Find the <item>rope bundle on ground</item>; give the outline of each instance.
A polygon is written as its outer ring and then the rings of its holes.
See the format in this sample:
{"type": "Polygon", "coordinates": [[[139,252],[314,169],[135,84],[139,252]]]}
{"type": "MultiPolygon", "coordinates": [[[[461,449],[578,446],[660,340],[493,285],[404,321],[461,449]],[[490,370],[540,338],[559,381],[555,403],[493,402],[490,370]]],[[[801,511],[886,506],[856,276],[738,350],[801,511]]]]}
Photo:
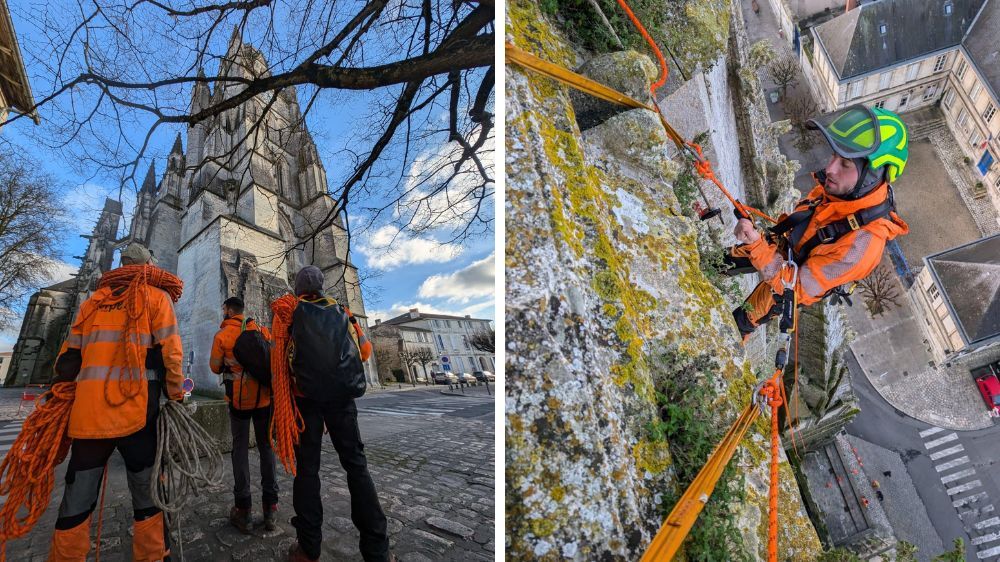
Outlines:
{"type": "Polygon", "coordinates": [[[273,314],[272,331],[274,344],[271,355],[272,385],[272,402],[274,406],[274,413],[269,431],[269,435],[275,452],[287,472],[296,475],[295,447],[298,443],[300,434],[304,428],[304,423],[292,395],[291,375],[288,360],[289,332],[293,313],[298,301],[292,294],[286,294],[271,304],[273,314]]]}
{"type": "Polygon", "coordinates": [[[0,511],[0,562],[6,559],[6,541],[26,535],[36,523],[49,504],[55,481],[55,469],[67,456],[71,442],[67,434],[70,412],[75,394],[76,382],[60,382],[37,398],[36,407],[26,419],[21,430],[0,466],[0,494],[7,497],[0,511]],[[23,508],[28,512],[22,518],[18,514],[23,508]]]}
{"type": "MultiPolygon", "coordinates": [[[[175,304],[182,294],[183,282],[176,276],[153,265],[143,265],[126,265],[103,274],[98,287],[114,290],[124,289],[123,297],[125,302],[127,321],[116,351],[116,359],[124,359],[126,369],[118,379],[119,389],[123,398],[118,401],[112,399],[108,391],[114,367],[109,366],[104,388],[105,399],[110,406],[120,406],[141,392],[145,368],[144,363],[140,358],[141,350],[144,346],[139,337],[139,324],[148,309],[144,284],[165,290],[175,304]]],[[[114,364],[119,365],[123,362],[115,360],[114,364]]]]}
{"type": "Polygon", "coordinates": [[[205,486],[217,486],[222,484],[224,475],[223,460],[219,445],[200,424],[196,422],[181,403],[176,401],[167,401],[160,409],[157,431],[157,449],[150,482],[153,504],[166,513],[173,514],[183,508],[198,488],[205,486]]]}

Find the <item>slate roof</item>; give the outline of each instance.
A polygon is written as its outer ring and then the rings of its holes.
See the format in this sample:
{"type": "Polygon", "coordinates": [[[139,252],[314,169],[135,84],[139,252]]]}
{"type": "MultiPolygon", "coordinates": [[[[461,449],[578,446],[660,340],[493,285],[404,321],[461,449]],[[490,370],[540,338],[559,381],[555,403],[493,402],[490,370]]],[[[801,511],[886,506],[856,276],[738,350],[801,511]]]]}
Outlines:
{"type": "Polygon", "coordinates": [[[380,323],[393,325],[404,324],[413,321],[418,321],[422,319],[468,320],[470,321],[493,322],[488,319],[469,318],[471,317],[434,314],[419,312],[419,316],[416,318],[411,318],[408,312],[380,323]]]}
{"type": "Polygon", "coordinates": [[[877,0],[858,7],[814,28],[815,35],[825,49],[841,80],[865,74],[957,45],[961,42],[983,4],[984,0],[877,0]],[[945,15],[945,4],[952,5],[952,14],[945,15]],[[879,27],[886,24],[886,34],[882,34],[879,27]]]}
{"type": "Polygon", "coordinates": [[[967,345],[1000,336],[1000,234],[985,238],[927,257],[926,262],[943,297],[958,325],[961,334],[967,345]]]}
{"type": "Polygon", "coordinates": [[[976,19],[966,37],[963,41],[963,45],[979,71],[984,77],[993,91],[994,97],[1000,98],[1000,45],[996,39],[1000,34],[1000,0],[987,0],[986,4],[976,19]]]}

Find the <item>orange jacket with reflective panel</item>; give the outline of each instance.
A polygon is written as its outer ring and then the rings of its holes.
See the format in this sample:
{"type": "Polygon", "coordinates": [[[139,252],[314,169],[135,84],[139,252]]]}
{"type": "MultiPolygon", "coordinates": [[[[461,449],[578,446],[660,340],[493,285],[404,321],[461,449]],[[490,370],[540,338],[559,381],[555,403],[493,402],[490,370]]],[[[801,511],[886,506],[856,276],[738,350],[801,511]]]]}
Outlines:
{"type": "Polygon", "coordinates": [[[127,319],[125,298],[122,293],[116,294],[109,288],[100,288],[82,304],[60,352],[60,358],[70,350],[79,350],[80,360],[75,399],[71,410],[68,433],[71,438],[95,439],[122,437],[136,432],[146,424],[148,393],[147,380],[156,378],[156,372],[146,368],[146,352],[159,345],[166,373],[166,392],[171,399],[182,399],[182,346],[172,302],[166,291],[146,285],[141,287],[145,306],[140,306],[137,333],[138,366],[129,371],[123,341],[127,319]],[[135,380],[132,384],[119,382],[122,376],[135,380]],[[107,380],[107,397],[104,389],[107,380]]]}
{"type": "MultiPolygon", "coordinates": [[[[840,285],[861,280],[870,274],[881,261],[886,242],[909,232],[909,226],[893,211],[888,218],[880,218],[844,235],[832,243],[817,245],[800,266],[795,290],[799,304],[808,305],[820,301],[828,291],[840,285]]],[[[807,201],[821,199],[795,249],[800,249],[820,228],[833,222],[846,219],[849,215],[884,202],[888,194],[888,185],[884,183],[858,200],[844,200],[828,194],[821,185],[816,185],[794,211],[807,208],[807,201]]],[[[787,256],[780,255],[778,247],[763,237],[747,246],[752,264],[777,294],[784,292],[783,280],[791,281],[792,270],[782,267],[787,256]]]]}
{"type": "MultiPolygon", "coordinates": [[[[242,376],[243,369],[233,355],[233,347],[242,330],[243,315],[237,315],[223,321],[214,339],[209,364],[211,371],[217,374],[223,373],[224,367],[228,367],[230,372],[238,376],[233,380],[233,399],[226,397],[236,410],[248,410],[270,405],[270,389],[259,385],[256,380],[248,376],[242,376]]],[[[246,330],[260,330],[267,340],[271,340],[270,332],[265,328],[260,326],[252,318],[247,322],[246,330]]]]}

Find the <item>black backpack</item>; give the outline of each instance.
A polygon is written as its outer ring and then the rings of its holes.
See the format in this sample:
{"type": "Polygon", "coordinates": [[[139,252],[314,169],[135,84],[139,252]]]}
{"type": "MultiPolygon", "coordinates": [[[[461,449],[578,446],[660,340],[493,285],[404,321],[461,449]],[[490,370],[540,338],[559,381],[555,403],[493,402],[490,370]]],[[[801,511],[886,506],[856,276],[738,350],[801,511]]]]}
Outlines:
{"type": "Polygon", "coordinates": [[[260,330],[247,330],[246,327],[251,318],[245,318],[241,326],[241,332],[235,341],[232,354],[243,369],[243,373],[251,377],[261,386],[271,388],[271,344],[260,330]]]}
{"type": "Polygon", "coordinates": [[[306,398],[321,402],[341,401],[362,396],[366,390],[366,380],[359,349],[351,334],[352,329],[347,312],[340,304],[325,302],[314,303],[301,300],[293,312],[290,334],[294,349],[290,365],[298,388],[306,398]]]}

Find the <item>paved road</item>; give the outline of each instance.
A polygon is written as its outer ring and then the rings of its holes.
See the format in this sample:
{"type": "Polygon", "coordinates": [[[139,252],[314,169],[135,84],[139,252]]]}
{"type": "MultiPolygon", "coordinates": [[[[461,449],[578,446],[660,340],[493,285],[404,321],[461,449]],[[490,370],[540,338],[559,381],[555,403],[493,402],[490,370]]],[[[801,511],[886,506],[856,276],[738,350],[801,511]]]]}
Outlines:
{"type": "Polygon", "coordinates": [[[874,390],[852,356],[848,355],[848,363],[852,373],[854,390],[860,401],[861,412],[846,429],[848,433],[900,454],[935,530],[947,548],[956,537],[962,537],[968,547],[967,560],[999,560],[1000,555],[1000,480],[992,467],[1000,460],[1000,428],[994,427],[981,430],[957,432],[936,427],[914,419],[893,408],[874,390]]]}
{"type": "MultiPolygon", "coordinates": [[[[388,523],[392,548],[403,562],[494,560],[494,493],[495,487],[493,397],[441,395],[440,386],[401,392],[381,392],[358,400],[359,423],[370,467],[388,523]]],[[[204,491],[186,508],[180,520],[184,559],[189,562],[229,560],[250,561],[281,561],[295,534],[290,524],[292,479],[279,468],[279,530],[267,536],[259,529],[252,535],[241,535],[226,522],[232,499],[231,461],[227,455],[224,485],[204,491]]],[[[350,520],[350,499],[345,476],[330,442],[326,441],[321,470],[325,523],[322,561],[359,561],[358,534],[350,520]]],[[[131,560],[131,507],[121,457],[113,454],[107,486],[101,541],[101,560],[112,562],[131,560]]],[[[58,482],[48,509],[29,536],[7,544],[8,560],[45,561],[62,487],[65,464],[57,472],[58,482]]],[[[9,448],[19,420],[0,422],[0,448],[9,448]]],[[[260,519],[260,495],[258,482],[253,482],[254,518],[260,519]]],[[[250,453],[251,475],[259,474],[257,455],[250,453]]]]}

